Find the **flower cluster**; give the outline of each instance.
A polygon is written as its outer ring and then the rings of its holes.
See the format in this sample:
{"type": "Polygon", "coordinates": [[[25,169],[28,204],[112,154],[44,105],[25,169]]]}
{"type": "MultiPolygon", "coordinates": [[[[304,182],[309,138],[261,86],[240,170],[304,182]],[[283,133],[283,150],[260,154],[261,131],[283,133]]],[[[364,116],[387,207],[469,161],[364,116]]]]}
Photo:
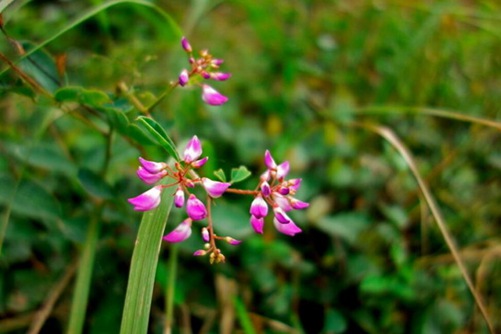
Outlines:
{"type": "Polygon", "coordinates": [[[274,215],[273,222],[277,230],[282,233],[291,236],[301,232],[301,230],[286,213],[292,210],[308,208],[309,204],[293,197],[299,188],[302,180],[297,178],[285,180],[290,168],[288,160],[277,165],[268,149],[264,159],[267,169],[260,177],[259,190],[251,204],[250,211],[251,216],[250,222],[254,230],[258,233],[263,233],[264,219],[268,214],[269,209],[268,205],[272,208],[274,215]]]}
{"type": "Polygon", "coordinates": [[[267,169],[261,176],[256,190],[244,190],[230,188],[231,183],[215,181],[205,177],[199,177],[195,171],[207,162],[208,157],[200,158],[202,154],[202,148],[201,143],[197,136],[193,136],[186,146],[183,155],[183,160],[175,163],[173,167],[164,162],[151,161],[139,158],[140,165],[137,171],[138,176],[145,184],[155,184],[167,176],[175,182],[168,184],[157,184],[141,195],[128,199],[136,211],[146,211],[154,209],[160,204],[162,191],[166,188],[175,188],[172,194],[175,208],[185,208],[188,217],[184,220],[173,230],[162,238],[166,241],[172,243],[184,241],[192,235],[192,222],[207,219],[207,225],[202,228],[201,233],[205,244],[203,249],[195,251],[194,256],[200,256],[209,255],[211,263],[224,262],[225,258],[221,251],[216,245],[216,240],[222,240],[232,245],[236,245],[242,242],[228,236],[219,236],[214,232],[210,209],[212,200],[220,197],[226,192],[244,195],[250,195],[254,197],[250,207],[250,222],[254,230],[258,233],[263,234],[264,220],[271,206],[274,216],[273,221],[276,228],[280,233],[292,236],[302,231],[288,215],[289,211],[307,208],[309,204],[293,197],[301,185],[301,179],[285,179],[290,169],[288,160],[277,165],[268,149],[265,153],[264,160],[267,169]],[[189,190],[198,185],[202,187],[207,194],[207,206],[189,190]]]}
{"type": "MultiPolygon", "coordinates": [[[[218,71],[219,67],[223,62],[223,60],[215,58],[206,50],[199,51],[200,58],[195,58],[193,55],[193,51],[191,46],[187,39],[184,36],[181,41],[181,44],[184,50],[188,53],[189,57],[188,59],[192,69],[183,69],[179,75],[178,82],[180,86],[186,86],[192,77],[197,76],[201,77],[203,79],[210,79],[218,81],[224,81],[230,78],[231,74],[218,71]]],[[[206,84],[201,84],[202,90],[202,100],[207,104],[216,106],[221,105],[227,102],[228,98],[220,93],[210,86],[206,84]]]]}

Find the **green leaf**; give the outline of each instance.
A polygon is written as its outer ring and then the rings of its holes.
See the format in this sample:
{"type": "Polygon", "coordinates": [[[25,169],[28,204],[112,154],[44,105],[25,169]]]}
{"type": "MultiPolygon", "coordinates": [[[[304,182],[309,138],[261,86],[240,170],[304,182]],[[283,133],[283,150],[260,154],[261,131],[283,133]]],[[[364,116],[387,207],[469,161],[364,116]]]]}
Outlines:
{"type": "Polygon", "coordinates": [[[103,105],[103,104],[111,102],[111,100],[107,94],[101,91],[97,90],[86,89],[82,87],[74,86],[68,86],[60,89],[55,92],[54,97],[58,102],[76,102],[94,107],[98,107],[103,105]]]}
{"type": "Polygon", "coordinates": [[[121,326],[121,334],[128,334],[147,333],[150,313],[153,289],[157,267],[162,238],[173,201],[173,196],[170,196],[164,192],[161,202],[158,208],[144,213],[140,225],[136,240],[131,262],[128,284],[125,301],[121,326]]]}
{"type": "Polygon", "coordinates": [[[85,168],[83,168],[78,171],[78,179],[86,191],[93,196],[100,198],[106,199],[110,199],[114,197],[113,189],[103,180],[101,176],[90,170],[85,168]]]}
{"type": "Polygon", "coordinates": [[[25,216],[42,219],[45,222],[59,219],[61,212],[60,206],[56,199],[42,186],[30,180],[22,180],[16,189],[14,180],[8,177],[2,177],[0,180],[0,203],[5,204],[10,204],[14,213],[25,216]]]}
{"type": "MultiPolygon", "coordinates": [[[[54,92],[60,85],[60,78],[53,57],[42,49],[39,49],[31,53],[29,57],[24,58],[20,61],[19,66],[23,71],[37,82],[45,89],[50,92],[54,92]]],[[[25,50],[35,49],[34,44],[30,42],[23,42],[22,45],[25,50]]]]}
{"type": "Polygon", "coordinates": [[[214,174],[220,181],[225,182],[226,182],[226,177],[224,171],[221,169],[219,169],[215,171],[214,170],[214,174]]]}
{"type": "Polygon", "coordinates": [[[103,110],[105,111],[108,116],[108,119],[111,125],[120,133],[124,135],[128,134],[129,121],[125,113],[118,109],[114,108],[104,108],[103,110]]]}
{"type": "Polygon", "coordinates": [[[137,118],[138,125],[143,127],[143,128],[156,142],[159,145],[163,148],[177,161],[181,161],[179,154],[178,154],[174,143],[160,124],[148,117],[141,116],[137,118]]]}
{"type": "Polygon", "coordinates": [[[245,166],[241,166],[238,168],[233,168],[231,171],[231,183],[235,183],[243,181],[251,175],[251,173],[245,166]]]}

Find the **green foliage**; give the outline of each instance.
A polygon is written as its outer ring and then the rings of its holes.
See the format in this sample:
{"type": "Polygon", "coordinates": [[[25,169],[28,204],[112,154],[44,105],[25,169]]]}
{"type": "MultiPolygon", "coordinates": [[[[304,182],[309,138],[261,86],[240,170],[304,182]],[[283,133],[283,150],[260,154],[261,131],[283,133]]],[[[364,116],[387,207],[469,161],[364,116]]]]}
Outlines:
{"type": "MultiPolygon", "coordinates": [[[[163,206],[142,221],[125,200],[146,190],[135,177],[138,156],[159,161],[180,160],[178,145],[197,134],[209,159],[202,174],[252,190],[264,169],[263,152],[269,148],[278,162],[289,160],[293,177],[303,178],[298,197],[311,203],[308,209],[290,214],[304,232],[292,238],[277,234],[270,219],[266,221],[264,235],[254,235],[249,223],[250,198],[233,195],[214,200],[213,215],[216,233],[244,240],[239,246],[226,245],[227,264],[209,267],[206,258],[191,256],[203,243],[195,222],[191,238],[177,247],[177,279],[173,299],[173,332],[217,332],[229,325],[233,332],[292,333],[416,333],[489,332],[405,159],[374,130],[386,126],[412,155],[418,171],[431,192],[497,332],[501,327],[501,285],[498,249],[501,190],[499,58],[501,47],[499,4],[492,0],[475,3],[465,1],[413,2],[377,1],[288,1],[178,2],[130,0],[126,1],[0,2],[4,31],[0,52],[11,64],[4,61],[0,77],[1,120],[0,134],[0,333],[23,333],[40,325],[45,333],[78,331],[104,333],[135,331],[163,332],[166,294],[172,287],[172,264],[167,262],[171,249],[161,243],[171,195],[165,192],[163,206]],[[193,44],[223,57],[232,79],[213,85],[231,99],[222,107],[208,107],[201,102],[199,87],[169,88],[187,62],[178,40],[185,33],[193,44]],[[33,314],[49,305],[52,297],[57,302],[48,309],[48,319],[33,318],[33,314]],[[81,260],[88,269],[75,272],[76,263],[81,260]],[[226,287],[216,283],[219,276],[225,277],[226,287]]],[[[167,231],[183,219],[183,210],[173,209],[167,231]]]]}

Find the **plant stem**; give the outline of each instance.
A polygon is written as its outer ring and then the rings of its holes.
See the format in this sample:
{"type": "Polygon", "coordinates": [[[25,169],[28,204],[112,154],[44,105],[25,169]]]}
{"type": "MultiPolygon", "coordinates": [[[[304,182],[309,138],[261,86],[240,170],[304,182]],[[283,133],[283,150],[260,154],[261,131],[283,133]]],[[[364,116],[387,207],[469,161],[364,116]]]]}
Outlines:
{"type": "Polygon", "coordinates": [[[172,331],[173,317],[174,301],[174,297],[176,281],[177,273],[178,251],[178,245],[174,243],[170,249],[169,263],[168,268],[168,276],[167,287],[165,295],[165,302],[166,312],[165,325],[164,334],[170,334],[172,331]]]}
{"type": "Polygon", "coordinates": [[[82,333],[86,312],[95,257],[96,249],[100,228],[100,220],[103,207],[102,202],[97,208],[91,219],[88,229],[80,261],[71,308],[70,319],[67,334],[77,334],[82,333]]]}

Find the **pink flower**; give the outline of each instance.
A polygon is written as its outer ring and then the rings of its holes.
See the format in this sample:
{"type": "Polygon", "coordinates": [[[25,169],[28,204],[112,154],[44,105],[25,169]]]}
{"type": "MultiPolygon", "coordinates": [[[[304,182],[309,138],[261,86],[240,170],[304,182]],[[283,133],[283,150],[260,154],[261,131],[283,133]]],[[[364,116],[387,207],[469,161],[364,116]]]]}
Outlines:
{"type": "Polygon", "coordinates": [[[202,227],[202,237],[205,242],[209,242],[210,240],[210,235],[208,230],[205,226],[203,229],[202,227]]]}
{"type": "Polygon", "coordinates": [[[192,48],[190,44],[186,38],[184,37],[182,37],[181,42],[182,47],[186,52],[191,53],[192,53],[192,48]]]}
{"type": "Polygon", "coordinates": [[[157,207],[160,203],[161,198],[162,186],[159,185],[154,187],[138,196],[128,199],[128,202],[134,205],[134,210],[139,211],[146,211],[151,210],[157,207]]]}
{"type": "Polygon", "coordinates": [[[217,91],[208,85],[204,84],[202,87],[203,91],[202,96],[202,100],[206,103],[210,105],[216,106],[221,105],[227,102],[228,98],[217,91]]]}
{"type": "Polygon", "coordinates": [[[212,72],[209,77],[212,79],[219,81],[224,81],[230,78],[231,76],[231,74],[230,73],[216,72],[212,72]]]}
{"type": "Polygon", "coordinates": [[[252,227],[256,233],[263,234],[264,220],[264,218],[256,218],[255,216],[251,215],[250,222],[252,227]]]}
{"type": "Polygon", "coordinates": [[[187,202],[187,208],[186,210],[189,217],[194,220],[201,220],[207,217],[207,211],[205,206],[194,194],[190,194],[190,195],[187,202]]]}
{"type": "Polygon", "coordinates": [[[211,197],[216,198],[220,197],[227,189],[231,184],[222,182],[213,181],[207,178],[203,177],[202,180],[203,185],[207,192],[211,197]]]}
{"type": "Polygon", "coordinates": [[[187,163],[191,163],[198,159],[202,153],[202,148],[201,143],[197,136],[196,135],[192,137],[192,138],[188,143],[184,151],[184,161],[187,163]]]}
{"type": "Polygon", "coordinates": [[[140,156],[139,159],[141,165],[144,169],[150,173],[154,174],[159,172],[163,170],[167,167],[167,164],[163,162],[157,162],[151,161],[144,159],[140,156]]]}
{"type": "Polygon", "coordinates": [[[189,238],[192,232],[191,227],[192,219],[188,218],[182,222],[172,231],[168,234],[163,237],[163,240],[173,243],[181,242],[189,238]]]}
{"type": "Polygon", "coordinates": [[[225,241],[226,241],[231,245],[237,245],[241,243],[241,240],[239,240],[229,237],[225,237],[225,241]]]}
{"type": "Polygon", "coordinates": [[[184,192],[184,191],[180,186],[176,191],[174,195],[174,203],[177,208],[180,208],[184,206],[185,197],[184,192]]]}
{"type": "Polygon", "coordinates": [[[204,158],[194,161],[191,163],[192,167],[196,168],[200,168],[201,167],[208,161],[208,157],[204,157],[204,158]]]}
{"type": "Polygon", "coordinates": [[[277,166],[276,171],[276,176],[278,179],[282,179],[288,174],[290,167],[289,163],[290,162],[286,161],[277,166]]]}
{"type": "Polygon", "coordinates": [[[301,233],[302,231],[300,228],[291,221],[289,223],[285,224],[282,223],[278,221],[276,217],[275,217],[273,221],[276,228],[279,232],[290,236],[293,236],[298,233],[301,233]]]}
{"type": "Polygon", "coordinates": [[[267,181],[263,181],[261,185],[261,193],[266,197],[271,195],[271,188],[268,182],[267,181]]]}
{"type": "Polygon", "coordinates": [[[268,168],[269,169],[275,169],[277,166],[269,150],[266,150],[265,152],[265,156],[264,160],[265,164],[268,168]]]}
{"type": "Polygon", "coordinates": [[[274,212],[275,219],[282,224],[288,224],[292,222],[292,221],[285,212],[285,210],[281,208],[281,207],[277,205],[277,206],[273,208],[274,212]]]}
{"type": "Polygon", "coordinates": [[[265,217],[268,213],[268,206],[266,202],[262,197],[262,196],[258,195],[256,197],[251,204],[250,210],[250,214],[257,218],[261,218],[265,217]]]}
{"type": "Polygon", "coordinates": [[[164,177],[168,173],[164,170],[157,173],[151,173],[147,171],[144,167],[140,166],[139,166],[137,171],[137,175],[141,180],[147,184],[153,184],[157,182],[164,177]]]}
{"type": "Polygon", "coordinates": [[[184,86],[188,83],[189,79],[189,74],[187,70],[185,69],[183,69],[178,78],[178,83],[182,86],[184,86]]]}

